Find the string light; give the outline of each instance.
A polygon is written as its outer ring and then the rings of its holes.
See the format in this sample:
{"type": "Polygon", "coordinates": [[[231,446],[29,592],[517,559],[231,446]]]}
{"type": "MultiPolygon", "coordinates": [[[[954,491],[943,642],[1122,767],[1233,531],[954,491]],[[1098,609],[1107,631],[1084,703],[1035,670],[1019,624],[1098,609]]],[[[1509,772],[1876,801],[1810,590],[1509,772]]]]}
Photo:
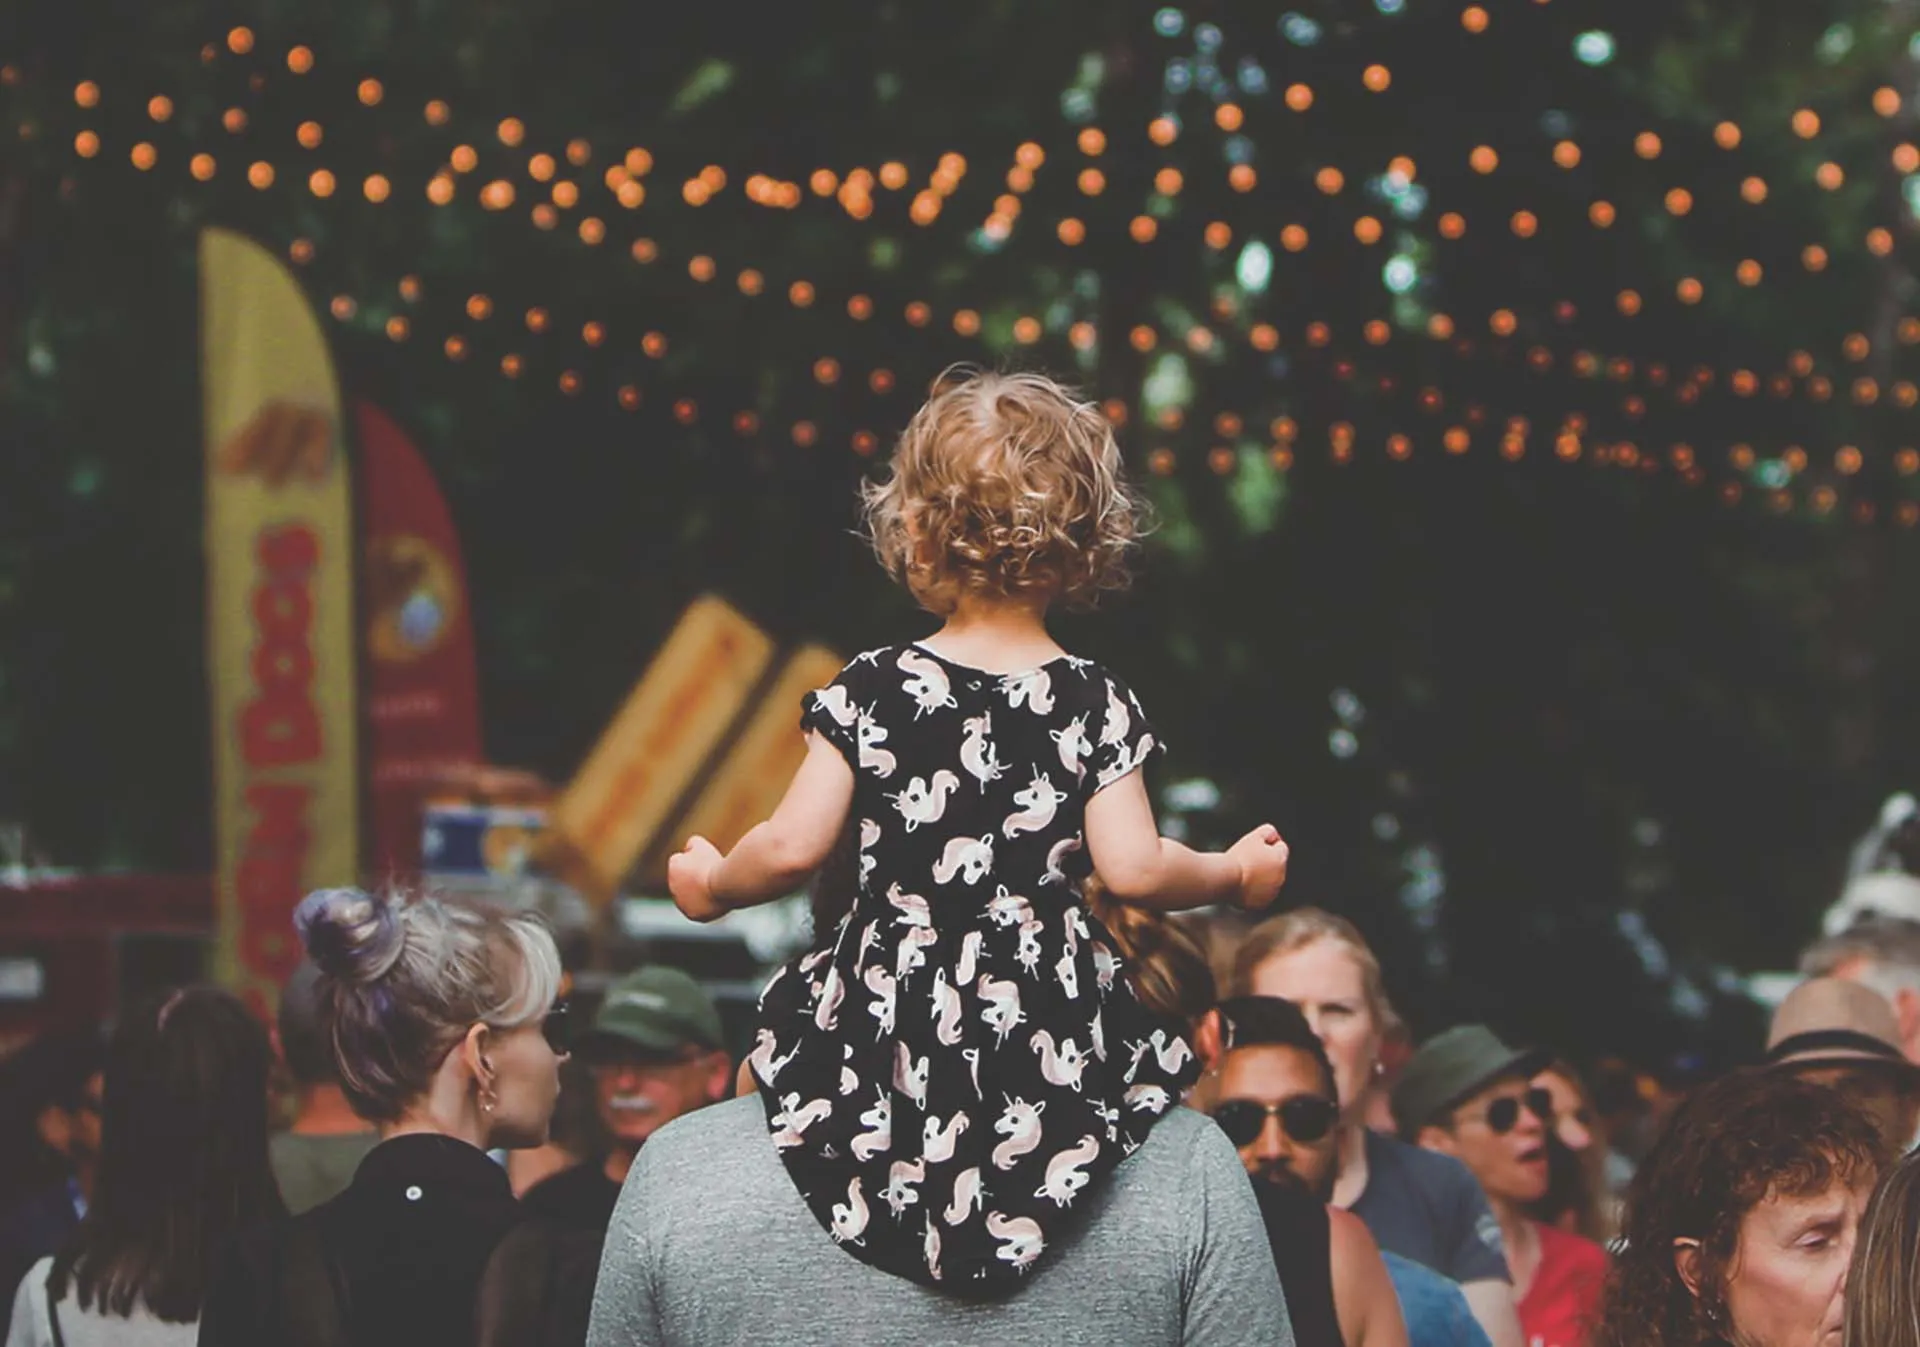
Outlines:
{"type": "Polygon", "coordinates": [[[455,193],[455,185],[453,179],[445,173],[439,173],[429,180],[426,191],[429,200],[434,205],[443,206],[451,202],[455,193]]]}
{"type": "Polygon", "coordinates": [[[566,148],[566,152],[569,163],[577,167],[582,167],[589,163],[591,158],[591,144],[583,138],[574,138],[569,141],[566,148]]]}
{"type": "Polygon", "coordinates": [[[1472,150],[1469,156],[1469,164],[1474,171],[1483,175],[1491,174],[1498,167],[1499,156],[1491,146],[1481,145],[1472,150]]]}
{"type": "Polygon", "coordinates": [[[1571,140],[1562,140],[1556,144],[1553,153],[1554,162],[1563,169],[1571,170],[1581,162],[1582,154],[1579,146],[1571,140]]]}
{"type": "Polygon", "coordinates": [[[1531,238],[1536,234],[1538,226],[1537,217],[1531,212],[1523,210],[1514,214],[1511,221],[1512,232],[1517,236],[1524,239],[1531,238]]]}
{"type": "Polygon", "coordinates": [[[227,36],[227,44],[231,52],[237,55],[246,55],[253,50],[255,40],[253,32],[247,27],[234,27],[227,36]]]}
{"type": "Polygon", "coordinates": [[[1179,134],[1179,124],[1176,119],[1168,115],[1161,115],[1150,122],[1148,130],[1149,139],[1156,145],[1164,148],[1174,143],[1179,134]]]}
{"type": "Polygon", "coordinates": [[[472,171],[477,167],[478,157],[477,152],[472,146],[463,144],[455,147],[448,158],[450,166],[456,173],[465,174],[472,171]]]}
{"type": "Polygon", "coordinates": [[[317,169],[309,176],[309,189],[314,196],[320,198],[328,198],[334,193],[336,186],[335,177],[328,169],[317,169]]]}
{"type": "Polygon", "coordinates": [[[1899,113],[1902,100],[1898,91],[1890,87],[1883,87],[1875,91],[1872,102],[1874,109],[1882,118],[1892,118],[1899,113]]]}
{"type": "Polygon", "coordinates": [[[343,322],[351,320],[357,312],[357,303],[348,295],[338,295],[333,298],[330,305],[330,311],[335,320],[343,322]]]}
{"type": "Polygon", "coordinates": [[[1235,103],[1223,103],[1215,111],[1215,122],[1219,129],[1225,132],[1232,133],[1240,130],[1244,121],[1244,111],[1235,103]]]}
{"type": "Polygon", "coordinates": [[[1668,211],[1675,216],[1685,216],[1693,209],[1693,193],[1682,187],[1675,187],[1668,192],[1665,199],[1665,204],[1668,211]]]}
{"type": "Polygon", "coordinates": [[[405,341],[410,334],[410,326],[406,317],[399,315],[394,315],[388,319],[385,325],[385,331],[390,340],[397,342],[405,341]]]}
{"type": "Polygon", "coordinates": [[[1715,143],[1724,150],[1730,151],[1738,147],[1742,140],[1742,132],[1738,125],[1731,121],[1722,121],[1716,125],[1713,132],[1715,143]]]}
{"type": "Polygon", "coordinates": [[[296,238],[290,246],[289,251],[290,258],[296,265],[305,265],[311,262],[315,254],[315,247],[311,240],[304,238],[296,238]]]}
{"type": "Polygon", "coordinates": [[[239,134],[245,130],[249,121],[248,116],[245,110],[236,106],[228,109],[223,114],[222,123],[225,130],[231,134],[239,134]]]}
{"type": "Polygon", "coordinates": [[[1791,125],[1795,134],[1804,139],[1811,139],[1819,134],[1821,127],[1821,118],[1811,109],[1803,108],[1796,111],[1791,118],[1791,125]]]}
{"type": "Polygon", "coordinates": [[[520,119],[511,117],[501,120],[496,129],[496,135],[501,144],[509,148],[516,148],[523,142],[525,135],[525,125],[520,119]]]}
{"type": "Polygon", "coordinates": [[[1306,228],[1297,224],[1292,224],[1283,228],[1280,236],[1282,245],[1285,250],[1296,253],[1303,251],[1309,245],[1310,237],[1306,228]]]}
{"type": "Polygon", "coordinates": [[[1844,172],[1840,165],[1831,161],[1820,164],[1814,177],[1818,185],[1827,191],[1834,191],[1844,184],[1845,178],[1844,172]]]}
{"type": "Polygon", "coordinates": [[[1760,204],[1766,200],[1768,193],[1768,187],[1765,181],[1757,176],[1749,176],[1741,182],[1741,197],[1750,204],[1760,204]]]}
{"type": "Polygon", "coordinates": [[[364,105],[370,107],[377,106],[384,97],[384,87],[378,79],[366,78],[359,83],[356,91],[359,101],[364,105]]]}
{"type": "Polygon", "coordinates": [[[1311,88],[1303,83],[1296,83],[1289,86],[1285,92],[1284,100],[1289,109],[1296,112],[1303,112],[1309,109],[1313,104],[1315,96],[1311,88]]]}
{"type": "Polygon", "coordinates": [[[309,120],[301,123],[296,129],[296,139],[302,147],[310,150],[318,148],[324,140],[323,129],[319,122],[309,120]]]}
{"type": "Polygon", "coordinates": [[[189,163],[190,174],[197,180],[203,182],[211,180],[215,174],[217,166],[213,156],[203,152],[193,156],[189,163]]]}
{"type": "Polygon", "coordinates": [[[797,308],[807,308],[813,304],[815,297],[815,290],[812,284],[804,280],[797,280],[790,285],[788,295],[790,303],[797,308]]]}
{"type": "Polygon", "coordinates": [[[1634,142],[1635,153],[1643,159],[1651,160],[1659,157],[1663,148],[1661,137],[1650,131],[1639,133],[1634,142]]]}
{"type": "Polygon", "coordinates": [[[427,103],[424,110],[424,116],[427,123],[432,126],[439,127],[446,125],[450,121],[451,111],[449,106],[445,101],[436,99],[427,103]]]}
{"type": "Polygon", "coordinates": [[[1385,65],[1374,64],[1367,67],[1363,72],[1363,84],[1369,91],[1377,93],[1385,91],[1391,85],[1391,73],[1385,65]]]}
{"type": "Polygon", "coordinates": [[[100,137],[91,130],[83,130],[75,136],[75,151],[81,158],[91,158],[96,156],[100,149],[100,137]]]}
{"type": "Polygon", "coordinates": [[[1462,26],[1470,33],[1477,34],[1482,33],[1488,28],[1489,18],[1487,11],[1479,5],[1472,5],[1463,10],[1461,18],[1462,26]]]}
{"type": "Polygon", "coordinates": [[[304,75],[312,70],[314,63],[314,56],[311,50],[304,46],[294,46],[288,53],[286,61],[289,70],[296,75],[304,75]]]}
{"type": "Polygon", "coordinates": [[[376,204],[385,202],[391,194],[391,184],[385,176],[377,173],[366,177],[363,186],[364,195],[369,202],[376,204]]]}
{"type": "Polygon", "coordinates": [[[164,95],[157,95],[149,100],[147,107],[149,117],[156,123],[164,123],[172,117],[174,109],[172,100],[164,95]]]}
{"type": "Polygon", "coordinates": [[[1319,170],[1315,178],[1315,185],[1323,193],[1330,196],[1337,194],[1342,190],[1345,182],[1344,174],[1337,167],[1327,166],[1319,170]]]}
{"type": "Polygon", "coordinates": [[[505,179],[496,179],[483,187],[478,197],[483,208],[493,211],[505,210],[513,204],[516,194],[513,184],[505,179]]]}

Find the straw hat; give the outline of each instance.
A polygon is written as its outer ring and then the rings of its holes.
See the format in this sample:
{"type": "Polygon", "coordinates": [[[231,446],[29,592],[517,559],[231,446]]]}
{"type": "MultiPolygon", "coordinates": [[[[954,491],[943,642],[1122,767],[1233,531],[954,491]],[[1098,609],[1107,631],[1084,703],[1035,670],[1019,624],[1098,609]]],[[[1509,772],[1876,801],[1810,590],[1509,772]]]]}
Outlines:
{"type": "Polygon", "coordinates": [[[1902,1049],[1897,1019],[1887,999],[1867,987],[1837,978],[1825,977],[1806,981],[1789,994],[1776,1011],[1768,1037],[1767,1064],[1793,1067],[1882,1065],[1920,1076],[1920,1068],[1908,1062],[1902,1049]]]}

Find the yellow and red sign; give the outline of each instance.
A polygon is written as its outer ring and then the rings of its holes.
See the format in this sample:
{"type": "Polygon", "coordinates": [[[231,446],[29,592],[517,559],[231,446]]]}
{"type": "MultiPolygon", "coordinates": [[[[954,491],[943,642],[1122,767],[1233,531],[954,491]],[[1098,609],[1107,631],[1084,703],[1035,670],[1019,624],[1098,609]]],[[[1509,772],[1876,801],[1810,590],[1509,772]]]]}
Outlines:
{"type": "Polygon", "coordinates": [[[212,696],[219,974],[257,1004],[270,1006],[301,955],[290,924],[292,909],[309,889],[358,880],[353,533],[339,391],[322,331],[295,280],[272,254],[237,233],[208,228],[200,243],[210,687],[212,696]]]}

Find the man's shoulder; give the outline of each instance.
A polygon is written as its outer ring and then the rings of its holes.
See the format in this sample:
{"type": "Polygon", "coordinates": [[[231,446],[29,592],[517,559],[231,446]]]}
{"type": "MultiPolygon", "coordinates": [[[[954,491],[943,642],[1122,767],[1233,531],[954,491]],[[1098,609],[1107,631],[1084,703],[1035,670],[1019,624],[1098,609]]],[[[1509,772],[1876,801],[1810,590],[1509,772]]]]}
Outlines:
{"type": "Polygon", "coordinates": [[[753,1169],[747,1161],[757,1157],[772,1158],[772,1147],[763,1104],[757,1094],[750,1094],[705,1107],[665,1124],[646,1141],[635,1162],[631,1183],[645,1186],[653,1196],[678,1195],[695,1204],[716,1187],[753,1169]],[[702,1183],[690,1185],[685,1181],[688,1173],[695,1170],[702,1172],[702,1183]]]}
{"type": "Polygon", "coordinates": [[[1369,1169],[1391,1171],[1431,1193],[1453,1190],[1478,1191],[1477,1183],[1465,1165],[1454,1157],[1381,1134],[1369,1134],[1367,1141],[1369,1169]]]}

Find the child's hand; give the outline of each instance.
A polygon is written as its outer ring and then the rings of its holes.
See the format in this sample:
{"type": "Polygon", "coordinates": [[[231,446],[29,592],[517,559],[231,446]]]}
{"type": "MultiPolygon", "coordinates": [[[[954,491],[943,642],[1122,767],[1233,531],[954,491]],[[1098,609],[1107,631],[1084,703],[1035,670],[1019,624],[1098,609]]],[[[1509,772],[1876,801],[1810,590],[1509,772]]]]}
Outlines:
{"type": "Polygon", "coordinates": [[[668,885],[677,907],[687,917],[697,922],[709,922],[723,915],[727,909],[716,901],[712,892],[712,879],[723,858],[717,848],[705,838],[696,835],[690,838],[682,851],[670,857],[668,864],[668,885]]]}
{"type": "Polygon", "coordinates": [[[1226,854],[1240,866],[1240,905],[1247,911],[1259,911],[1273,902],[1286,879],[1290,849],[1273,825],[1262,825],[1233,845],[1226,854]]]}

